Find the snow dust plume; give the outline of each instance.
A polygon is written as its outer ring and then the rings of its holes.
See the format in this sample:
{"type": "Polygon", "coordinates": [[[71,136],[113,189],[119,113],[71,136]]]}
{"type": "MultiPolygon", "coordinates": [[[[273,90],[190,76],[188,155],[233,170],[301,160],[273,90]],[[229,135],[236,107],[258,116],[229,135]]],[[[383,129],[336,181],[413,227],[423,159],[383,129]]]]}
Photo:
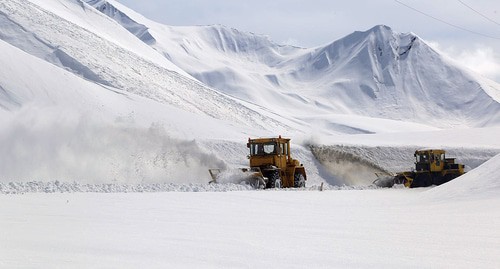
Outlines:
{"type": "MultiPolygon", "coordinates": [[[[399,172],[412,170],[415,166],[415,161],[414,154],[415,150],[431,146],[381,146],[347,145],[331,145],[309,144],[311,151],[323,168],[324,176],[331,185],[365,186],[371,184],[378,176],[382,177],[399,172]]],[[[467,171],[471,170],[485,162],[494,156],[500,153],[500,149],[490,148],[471,148],[445,147],[435,146],[435,148],[442,148],[446,150],[446,156],[456,158],[456,161],[465,165],[467,171]]]]}
{"type": "Polygon", "coordinates": [[[96,115],[88,116],[59,110],[49,111],[45,111],[21,113],[9,119],[2,119],[0,123],[0,182],[39,181],[54,181],[88,183],[96,184],[103,183],[131,184],[150,183],[205,183],[209,181],[208,167],[225,167],[225,163],[210,154],[203,152],[194,140],[188,141],[171,138],[161,125],[153,124],[148,128],[138,127],[129,122],[109,121],[99,119],[96,115]]]}
{"type": "Polygon", "coordinates": [[[339,148],[311,146],[311,150],[316,158],[324,167],[331,177],[333,182],[329,182],[330,184],[335,185],[363,186],[370,185],[373,181],[377,179],[377,174],[382,175],[386,175],[390,174],[387,170],[369,161],[349,152],[337,149],[339,148]]]}

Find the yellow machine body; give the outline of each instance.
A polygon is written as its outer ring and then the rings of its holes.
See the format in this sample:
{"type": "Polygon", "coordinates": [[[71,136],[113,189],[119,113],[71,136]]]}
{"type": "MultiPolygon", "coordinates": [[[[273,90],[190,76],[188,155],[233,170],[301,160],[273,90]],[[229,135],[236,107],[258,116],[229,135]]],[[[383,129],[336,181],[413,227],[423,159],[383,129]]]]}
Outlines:
{"type": "Polygon", "coordinates": [[[416,159],[415,164],[415,170],[397,173],[394,180],[396,184],[403,184],[407,187],[425,187],[433,185],[439,185],[447,182],[465,173],[463,164],[459,164],[455,163],[455,158],[446,158],[444,149],[427,149],[425,150],[417,150],[414,155],[416,159]]]}
{"type": "Polygon", "coordinates": [[[267,178],[266,187],[276,187],[273,182],[278,179],[281,181],[281,187],[304,187],[307,179],[305,169],[299,161],[291,157],[290,146],[290,139],[280,137],[249,139],[247,145],[250,151],[248,156],[251,169],[259,168],[265,178],[267,178]]]}

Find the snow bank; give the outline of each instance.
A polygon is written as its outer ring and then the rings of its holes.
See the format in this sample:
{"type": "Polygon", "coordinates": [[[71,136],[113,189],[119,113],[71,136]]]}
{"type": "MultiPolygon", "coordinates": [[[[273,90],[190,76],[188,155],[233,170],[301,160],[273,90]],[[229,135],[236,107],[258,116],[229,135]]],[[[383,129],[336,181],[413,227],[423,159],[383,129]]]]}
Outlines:
{"type": "Polygon", "coordinates": [[[18,182],[0,183],[0,194],[14,194],[37,193],[120,193],[143,192],[218,192],[253,190],[253,187],[247,184],[233,184],[229,183],[223,184],[202,184],[190,183],[186,184],[166,183],[144,184],[87,184],[75,182],[67,182],[53,181],[49,182],[33,181],[28,182],[18,182]]]}
{"type": "MultiPolygon", "coordinates": [[[[227,178],[223,183],[174,183],[170,182],[158,183],[132,184],[107,183],[99,184],[89,184],[77,182],[50,181],[46,182],[40,181],[14,182],[0,182],[0,194],[15,194],[38,193],[138,193],[145,192],[149,193],[158,192],[220,192],[241,191],[290,192],[317,191],[359,190],[364,190],[383,189],[374,185],[358,186],[349,186],[345,185],[339,186],[334,186],[327,184],[306,186],[306,188],[263,189],[256,189],[240,176],[238,181],[234,178],[227,178]]],[[[399,189],[404,187],[395,187],[399,189]]]]}
{"type": "Polygon", "coordinates": [[[436,187],[422,194],[425,198],[433,200],[448,201],[451,199],[493,199],[493,198],[497,199],[500,195],[500,153],[475,169],[445,184],[436,187]]]}

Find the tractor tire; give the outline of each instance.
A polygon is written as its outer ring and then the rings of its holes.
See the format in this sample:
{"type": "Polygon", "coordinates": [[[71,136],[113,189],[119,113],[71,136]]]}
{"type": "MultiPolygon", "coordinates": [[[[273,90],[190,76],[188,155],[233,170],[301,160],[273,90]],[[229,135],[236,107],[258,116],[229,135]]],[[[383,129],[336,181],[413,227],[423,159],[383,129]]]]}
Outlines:
{"type": "Polygon", "coordinates": [[[280,175],[278,170],[276,170],[269,173],[268,178],[269,179],[267,184],[266,188],[280,188],[282,187],[280,175]]]}
{"type": "Polygon", "coordinates": [[[305,179],[303,175],[299,173],[298,173],[294,175],[294,187],[299,188],[305,188],[305,179]]]}

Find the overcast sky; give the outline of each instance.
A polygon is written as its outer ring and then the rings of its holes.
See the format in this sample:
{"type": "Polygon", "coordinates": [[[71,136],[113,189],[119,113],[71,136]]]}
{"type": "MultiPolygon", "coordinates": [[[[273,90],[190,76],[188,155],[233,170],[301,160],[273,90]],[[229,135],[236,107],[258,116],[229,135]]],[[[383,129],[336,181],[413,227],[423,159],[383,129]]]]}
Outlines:
{"type": "Polygon", "coordinates": [[[494,0],[361,0],[338,1],[326,0],[254,0],[250,1],[236,0],[117,0],[120,2],[151,19],[169,25],[201,25],[220,24],[240,30],[269,36],[275,43],[296,45],[303,47],[313,47],[329,43],[355,31],[363,31],[379,24],[389,25],[396,32],[413,32],[441,51],[469,68],[500,83],[500,1],[494,0]]]}

